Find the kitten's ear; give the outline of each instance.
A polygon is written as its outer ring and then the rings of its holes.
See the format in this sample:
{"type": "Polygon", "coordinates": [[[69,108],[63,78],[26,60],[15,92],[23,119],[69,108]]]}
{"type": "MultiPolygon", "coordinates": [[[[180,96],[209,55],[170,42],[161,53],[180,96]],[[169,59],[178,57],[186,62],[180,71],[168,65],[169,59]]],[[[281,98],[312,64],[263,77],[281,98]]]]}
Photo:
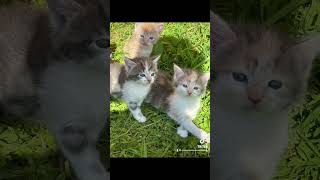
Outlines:
{"type": "Polygon", "coordinates": [[[158,33],[162,33],[162,32],[164,28],[164,23],[158,23],[158,33]]]}
{"type": "Polygon", "coordinates": [[[217,47],[223,46],[224,44],[229,43],[233,41],[237,40],[236,34],[234,33],[230,27],[222,18],[217,15],[212,11],[210,11],[211,30],[211,47],[213,51],[214,52],[215,52],[217,47]]]}
{"type": "Polygon", "coordinates": [[[174,65],[174,80],[176,80],[183,76],[184,75],[184,71],[178,66],[175,64],[174,65]]]}
{"type": "Polygon", "coordinates": [[[159,56],[154,57],[152,61],[154,65],[157,65],[159,60],[160,60],[161,55],[157,55],[159,56]]]}
{"type": "Polygon", "coordinates": [[[137,64],[130,59],[126,57],[125,58],[125,67],[127,72],[129,73],[137,64]]]}
{"type": "Polygon", "coordinates": [[[48,0],[49,15],[51,20],[51,22],[55,29],[59,30],[64,27],[65,24],[80,11],[81,7],[81,5],[75,1],[73,0],[48,0]]]}
{"type": "Polygon", "coordinates": [[[138,22],[140,23],[135,23],[135,27],[134,31],[137,31],[139,28],[143,23],[142,23],[138,22]]]}
{"type": "Polygon", "coordinates": [[[210,73],[206,73],[200,76],[201,83],[202,81],[203,86],[206,86],[210,78],[210,73]]]}
{"type": "Polygon", "coordinates": [[[313,61],[316,57],[320,55],[320,34],[316,36],[306,38],[287,50],[286,55],[293,56],[296,61],[295,64],[297,69],[297,73],[299,73],[302,75],[299,77],[303,77],[304,79],[308,78],[311,70],[313,61]]]}

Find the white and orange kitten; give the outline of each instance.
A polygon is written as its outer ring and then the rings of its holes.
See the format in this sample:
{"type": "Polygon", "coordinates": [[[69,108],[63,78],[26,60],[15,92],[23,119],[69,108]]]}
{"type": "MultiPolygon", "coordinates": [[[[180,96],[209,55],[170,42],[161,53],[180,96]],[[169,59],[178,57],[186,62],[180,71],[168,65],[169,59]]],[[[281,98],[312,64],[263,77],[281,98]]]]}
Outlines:
{"type": "Polygon", "coordinates": [[[210,77],[210,73],[199,73],[194,70],[186,69],[182,69],[176,65],[174,65],[174,73],[173,80],[171,80],[162,73],[158,73],[157,78],[154,83],[146,100],[146,102],[151,103],[154,107],[164,109],[165,111],[179,126],[177,129],[177,134],[184,138],[187,137],[189,132],[198,138],[207,142],[210,142],[210,135],[206,132],[195,125],[193,121],[200,109],[201,101],[201,97],[204,93],[206,89],[207,84],[210,77]]]}
{"type": "Polygon", "coordinates": [[[151,54],[153,49],[154,44],[157,42],[162,32],[164,27],[164,23],[137,23],[136,22],[134,31],[132,36],[129,40],[125,45],[124,50],[125,56],[131,59],[143,57],[150,57],[151,54]]]}

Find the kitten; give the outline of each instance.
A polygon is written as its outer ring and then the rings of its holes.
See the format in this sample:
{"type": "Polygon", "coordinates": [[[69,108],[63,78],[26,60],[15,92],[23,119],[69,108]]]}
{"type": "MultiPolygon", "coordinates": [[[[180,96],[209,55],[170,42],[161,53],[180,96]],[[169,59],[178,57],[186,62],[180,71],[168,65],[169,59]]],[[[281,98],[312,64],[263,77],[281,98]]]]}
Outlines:
{"type": "Polygon", "coordinates": [[[139,122],[142,123],[146,121],[146,117],[142,114],[141,109],[141,105],[150,90],[151,86],[154,82],[158,70],[157,67],[158,60],[161,58],[159,56],[155,58],[137,58],[131,60],[125,57],[125,65],[121,65],[118,63],[114,63],[110,64],[110,94],[114,96],[120,96],[125,101],[128,106],[130,111],[135,119],[139,122]]]}
{"type": "Polygon", "coordinates": [[[288,113],[291,107],[297,103],[305,95],[308,79],[312,65],[312,61],[320,51],[320,37],[313,37],[302,41],[289,38],[274,30],[258,25],[229,25],[211,11],[212,33],[212,51],[216,76],[213,86],[215,90],[215,105],[213,130],[214,134],[213,155],[211,162],[212,179],[223,180],[227,179],[248,180],[267,180],[272,179],[275,169],[280,158],[287,146],[288,136],[288,113]]]}
{"type": "Polygon", "coordinates": [[[107,96],[107,76],[109,49],[109,36],[106,29],[109,23],[107,7],[103,6],[104,2],[99,3],[97,0],[48,0],[50,22],[52,41],[52,47],[48,55],[49,64],[42,74],[39,90],[39,100],[41,105],[40,114],[49,129],[54,135],[61,151],[71,163],[71,165],[79,180],[103,180],[110,179],[109,174],[101,162],[99,156],[96,146],[100,133],[106,123],[108,115],[107,96]]]}
{"type": "Polygon", "coordinates": [[[181,137],[185,138],[188,136],[188,132],[196,136],[196,137],[209,143],[210,141],[210,135],[196,126],[192,121],[196,116],[200,108],[201,100],[201,95],[203,95],[206,89],[207,83],[210,77],[210,73],[201,74],[193,70],[186,69],[182,69],[176,65],[174,65],[174,72],[173,81],[170,81],[163,73],[159,73],[155,82],[152,86],[151,90],[145,102],[151,103],[155,107],[164,109],[170,117],[174,120],[180,125],[177,130],[177,132],[181,137]]]}
{"type": "MultiPolygon", "coordinates": [[[[35,111],[38,106],[36,99],[36,93],[33,84],[33,80],[32,71],[29,67],[27,61],[32,58],[36,58],[33,54],[32,49],[35,49],[34,38],[37,34],[38,29],[41,23],[47,23],[47,16],[44,10],[21,4],[13,6],[7,7],[0,7],[0,86],[0,107],[1,115],[11,115],[19,117],[23,117],[31,115],[35,111]]],[[[37,52],[39,56],[45,54],[48,42],[43,42],[42,47],[43,47],[42,51],[37,52]]]]}
{"type": "Polygon", "coordinates": [[[136,22],[134,31],[132,36],[126,44],[124,48],[124,52],[128,58],[132,59],[142,57],[149,57],[151,54],[153,49],[153,45],[157,42],[162,32],[164,27],[164,23],[137,23],[136,22]]]}

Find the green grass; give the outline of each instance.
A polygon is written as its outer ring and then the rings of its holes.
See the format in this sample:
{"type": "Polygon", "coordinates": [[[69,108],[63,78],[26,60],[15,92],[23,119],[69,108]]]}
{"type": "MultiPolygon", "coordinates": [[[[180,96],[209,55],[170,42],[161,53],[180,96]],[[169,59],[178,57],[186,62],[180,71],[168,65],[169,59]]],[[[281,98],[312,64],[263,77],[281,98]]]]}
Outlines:
{"type": "MultiPolygon", "coordinates": [[[[55,141],[51,133],[46,129],[44,125],[33,118],[17,119],[8,118],[4,119],[0,119],[0,179],[13,180],[19,180],[23,179],[28,180],[41,180],[45,179],[50,180],[65,180],[73,179],[74,175],[70,167],[69,162],[64,159],[62,154],[59,151],[55,143],[55,141]]],[[[98,146],[102,154],[102,159],[106,159],[107,142],[105,138],[101,138],[99,142],[98,146]]],[[[103,136],[105,137],[105,132],[103,136]]]]}
{"type": "MultiPolygon", "coordinates": [[[[177,152],[177,149],[190,150],[198,149],[199,141],[197,138],[191,135],[185,139],[176,134],[177,124],[164,113],[152,107],[148,104],[144,103],[141,110],[148,120],[144,124],[139,123],[133,118],[124,102],[117,100],[112,100],[110,106],[110,138],[111,157],[210,157],[210,150],[206,152],[202,151],[198,152],[177,152]]],[[[202,72],[210,72],[210,23],[165,23],[165,27],[160,39],[154,48],[153,55],[161,54],[161,58],[159,62],[159,69],[172,73],[174,63],[184,68],[189,68],[196,69],[202,72]]],[[[123,63],[123,46],[132,34],[134,27],[134,23],[112,23],[110,31],[111,33],[111,49],[113,53],[113,60],[123,63]]],[[[202,99],[202,106],[201,110],[194,121],[197,126],[208,132],[210,131],[210,93],[209,88],[202,99]]]]}

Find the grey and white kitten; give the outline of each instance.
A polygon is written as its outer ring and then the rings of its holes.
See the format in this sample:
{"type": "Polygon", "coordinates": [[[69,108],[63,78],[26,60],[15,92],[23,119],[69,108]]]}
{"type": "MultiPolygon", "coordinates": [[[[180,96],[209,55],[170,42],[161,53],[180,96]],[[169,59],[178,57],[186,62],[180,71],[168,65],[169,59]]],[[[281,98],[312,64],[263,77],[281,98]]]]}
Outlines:
{"type": "Polygon", "coordinates": [[[214,124],[213,129],[214,134],[213,141],[213,157],[211,161],[211,178],[217,180],[269,180],[273,177],[276,166],[287,146],[288,138],[288,113],[291,107],[304,97],[313,60],[320,51],[320,37],[312,37],[302,41],[288,38],[286,35],[260,25],[229,25],[218,16],[211,12],[212,34],[212,49],[216,79],[213,85],[215,96],[214,124]]]}
{"type": "Polygon", "coordinates": [[[118,63],[110,63],[110,94],[114,96],[119,95],[127,104],[129,109],[133,116],[137,121],[142,123],[146,121],[146,117],[142,114],[141,109],[141,105],[145,98],[149,92],[152,84],[153,84],[157,74],[158,69],[157,68],[157,64],[160,56],[154,58],[141,58],[131,59],[125,58],[125,66],[118,63]]]}
{"type": "Polygon", "coordinates": [[[200,108],[201,102],[201,95],[203,95],[206,89],[207,84],[210,77],[209,73],[202,74],[190,69],[182,69],[176,65],[174,65],[174,73],[173,80],[170,80],[167,76],[162,73],[159,73],[155,82],[152,86],[151,90],[145,102],[151,103],[154,107],[164,109],[170,117],[180,125],[177,130],[177,132],[181,137],[186,138],[189,132],[198,138],[207,142],[210,142],[210,135],[198,127],[192,122],[196,116],[200,108]]]}
{"type": "Polygon", "coordinates": [[[70,162],[75,173],[80,180],[103,180],[110,179],[109,174],[101,162],[96,146],[101,131],[107,122],[108,107],[106,102],[108,85],[107,80],[108,75],[107,70],[108,68],[107,63],[109,56],[109,38],[107,32],[108,17],[107,13],[109,10],[104,6],[105,2],[96,0],[93,1],[85,0],[78,1],[74,0],[48,0],[49,14],[51,24],[52,47],[48,56],[48,68],[42,73],[41,82],[39,90],[39,99],[41,106],[41,117],[55,137],[60,149],[70,162]]]}

